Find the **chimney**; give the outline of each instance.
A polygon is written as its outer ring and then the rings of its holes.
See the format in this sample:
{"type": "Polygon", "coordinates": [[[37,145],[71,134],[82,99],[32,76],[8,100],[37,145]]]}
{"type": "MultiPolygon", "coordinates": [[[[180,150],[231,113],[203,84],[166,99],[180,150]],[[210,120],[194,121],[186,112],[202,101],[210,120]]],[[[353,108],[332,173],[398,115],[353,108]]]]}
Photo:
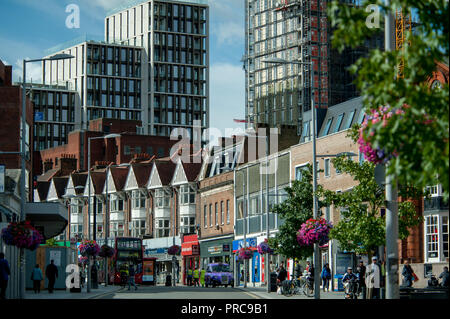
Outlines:
{"type": "Polygon", "coordinates": [[[62,154],[57,167],[58,167],[61,172],[63,176],[68,175],[72,172],[77,169],[77,160],[74,155],[68,154],[62,154]]]}
{"type": "Polygon", "coordinates": [[[50,159],[46,159],[43,164],[43,173],[45,173],[53,168],[53,161],[50,159]]]}

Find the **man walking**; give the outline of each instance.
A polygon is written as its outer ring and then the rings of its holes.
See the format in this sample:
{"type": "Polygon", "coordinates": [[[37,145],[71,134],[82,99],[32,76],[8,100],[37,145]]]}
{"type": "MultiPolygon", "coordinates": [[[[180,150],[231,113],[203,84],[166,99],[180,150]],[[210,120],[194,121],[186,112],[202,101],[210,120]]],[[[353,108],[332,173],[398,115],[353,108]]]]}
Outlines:
{"type": "Polygon", "coordinates": [[[5,256],[3,252],[0,252],[0,300],[2,300],[6,299],[6,291],[9,277],[11,273],[10,272],[10,268],[7,260],[4,258],[5,256]]]}
{"type": "Polygon", "coordinates": [[[131,262],[128,269],[128,290],[130,290],[132,284],[134,287],[136,291],[138,289],[135,283],[135,271],[134,266],[131,262]]]}
{"type": "Polygon", "coordinates": [[[199,271],[200,270],[196,269],[193,271],[193,275],[194,287],[200,286],[199,285],[199,271]]]}
{"type": "Polygon", "coordinates": [[[58,270],[56,265],[54,265],[54,260],[51,260],[51,263],[46,267],[46,271],[45,273],[48,280],[48,289],[49,293],[53,293],[55,283],[56,279],[58,276],[58,270]]]}
{"type": "Polygon", "coordinates": [[[359,266],[357,267],[357,271],[356,273],[358,277],[359,287],[361,293],[362,291],[362,299],[366,299],[366,286],[365,279],[366,271],[366,267],[364,264],[363,260],[360,260],[359,266]]]}
{"type": "Polygon", "coordinates": [[[380,273],[380,268],[377,263],[377,257],[373,256],[375,257],[372,257],[372,263],[367,267],[366,278],[366,285],[368,289],[367,298],[368,299],[379,299],[380,281],[381,271],[380,273]]]}

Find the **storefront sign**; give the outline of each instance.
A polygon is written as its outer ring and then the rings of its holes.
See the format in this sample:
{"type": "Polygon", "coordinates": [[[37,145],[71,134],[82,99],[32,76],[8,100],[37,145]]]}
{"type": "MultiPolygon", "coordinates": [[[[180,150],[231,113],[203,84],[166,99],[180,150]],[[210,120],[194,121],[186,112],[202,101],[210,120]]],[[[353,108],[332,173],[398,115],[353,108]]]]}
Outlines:
{"type": "Polygon", "coordinates": [[[190,242],[191,243],[183,243],[182,246],[182,250],[181,254],[184,256],[195,255],[199,255],[200,251],[198,243],[194,243],[190,242]]]}
{"type": "Polygon", "coordinates": [[[144,260],[143,263],[143,281],[154,281],[154,260],[144,260]]]}
{"type": "Polygon", "coordinates": [[[222,253],[222,248],[224,247],[220,246],[211,246],[209,247],[208,248],[208,253],[213,254],[218,254],[222,253]]]}
{"type": "MultiPolygon", "coordinates": [[[[255,238],[247,238],[246,240],[247,244],[246,246],[252,249],[252,250],[256,250],[257,248],[257,239],[255,238]]],[[[244,241],[242,240],[236,240],[234,241],[233,242],[233,252],[235,252],[239,250],[240,248],[244,247],[244,241]]]]}

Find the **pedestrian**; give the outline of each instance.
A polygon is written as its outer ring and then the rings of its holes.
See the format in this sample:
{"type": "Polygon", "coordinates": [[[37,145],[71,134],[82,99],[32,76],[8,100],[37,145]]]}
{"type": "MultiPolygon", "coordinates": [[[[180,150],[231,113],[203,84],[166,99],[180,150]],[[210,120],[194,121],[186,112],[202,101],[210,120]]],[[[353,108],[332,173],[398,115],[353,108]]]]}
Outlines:
{"type": "Polygon", "coordinates": [[[193,277],[194,287],[199,287],[199,278],[200,276],[199,271],[196,267],[196,269],[194,269],[193,273],[193,277]]]}
{"type": "Polygon", "coordinates": [[[10,274],[11,274],[9,264],[7,260],[6,261],[5,256],[3,252],[0,252],[0,300],[2,300],[6,299],[6,291],[10,274]]]}
{"type": "Polygon", "coordinates": [[[366,286],[365,279],[366,271],[366,267],[364,264],[363,260],[360,260],[359,266],[357,267],[357,271],[356,273],[358,277],[360,293],[362,293],[362,299],[366,299],[366,286]]]}
{"type": "Polygon", "coordinates": [[[404,261],[404,266],[402,271],[403,281],[403,286],[406,287],[412,287],[414,279],[414,272],[412,268],[409,264],[409,261],[407,260],[404,261]]]}
{"type": "Polygon", "coordinates": [[[131,262],[128,269],[128,290],[130,290],[132,284],[134,287],[136,291],[138,289],[135,283],[135,271],[134,266],[131,262]]]}
{"type": "Polygon", "coordinates": [[[303,270],[301,265],[299,261],[297,259],[294,270],[295,274],[295,278],[297,279],[302,276],[303,270]]]}
{"type": "Polygon", "coordinates": [[[328,263],[326,263],[323,268],[321,273],[321,277],[323,282],[323,290],[325,293],[325,290],[330,291],[329,288],[329,283],[331,279],[331,270],[328,263]]]}
{"type": "Polygon", "coordinates": [[[40,290],[41,282],[43,279],[43,275],[41,270],[39,266],[39,264],[36,264],[34,269],[32,271],[31,275],[31,279],[33,282],[33,289],[35,293],[40,293],[40,290]]]}
{"type": "Polygon", "coordinates": [[[379,299],[380,281],[381,273],[379,265],[377,263],[377,257],[373,256],[375,257],[372,257],[372,263],[366,267],[366,286],[368,290],[367,295],[367,299],[379,299]]]}
{"type": "Polygon", "coordinates": [[[280,284],[282,284],[282,282],[286,280],[287,276],[287,272],[285,268],[284,267],[284,263],[282,262],[279,269],[278,268],[278,272],[277,279],[278,279],[280,284]]]}
{"type": "Polygon", "coordinates": [[[206,272],[205,269],[201,269],[200,274],[200,282],[202,287],[206,286],[205,285],[205,276],[206,272]]]}
{"type": "Polygon", "coordinates": [[[241,270],[240,282],[241,280],[243,283],[244,279],[244,270],[241,270]]]}
{"type": "Polygon", "coordinates": [[[84,287],[84,286],[86,278],[85,274],[84,265],[80,265],[79,267],[80,271],[79,273],[80,279],[80,284],[83,289],[84,287]]]}
{"type": "Polygon", "coordinates": [[[306,264],[306,265],[305,269],[308,273],[311,266],[310,265],[310,261],[308,260],[307,259],[306,264]]]}
{"type": "Polygon", "coordinates": [[[191,267],[189,267],[187,271],[187,285],[190,286],[192,285],[193,276],[193,272],[191,267]]]}
{"type": "Polygon", "coordinates": [[[444,287],[448,288],[449,286],[449,271],[447,266],[446,265],[443,269],[443,272],[439,275],[439,279],[442,279],[441,286],[444,287]]]}
{"type": "Polygon", "coordinates": [[[51,263],[46,267],[46,271],[45,273],[48,280],[48,289],[49,293],[53,293],[55,283],[56,279],[58,276],[58,271],[57,267],[54,263],[54,260],[51,260],[51,263]]]}

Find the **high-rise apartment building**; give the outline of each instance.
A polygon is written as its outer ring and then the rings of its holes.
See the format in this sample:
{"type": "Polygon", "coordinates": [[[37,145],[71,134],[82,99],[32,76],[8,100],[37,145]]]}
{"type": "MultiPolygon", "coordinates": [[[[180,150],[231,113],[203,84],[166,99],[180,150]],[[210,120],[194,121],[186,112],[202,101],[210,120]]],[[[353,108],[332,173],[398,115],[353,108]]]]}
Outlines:
{"type": "MultiPolygon", "coordinates": [[[[43,63],[43,74],[44,84],[55,86],[65,85],[68,92],[76,92],[79,103],[69,115],[73,123],[72,128],[86,130],[90,120],[100,118],[140,120],[143,126],[137,129],[142,134],[164,136],[169,136],[174,128],[186,128],[192,141],[200,140],[202,136],[196,136],[209,127],[209,56],[208,23],[209,9],[206,0],[147,0],[141,1],[132,0],[124,1],[120,7],[109,11],[105,20],[105,38],[101,40],[86,36],[68,42],[47,50],[47,56],[62,53],[73,55],[72,59],[53,61],[48,60],[43,63]],[[194,124],[202,130],[193,129],[194,124]]],[[[55,129],[58,119],[54,117],[53,122],[38,128],[36,136],[39,145],[45,148],[56,146],[57,140],[45,138],[55,129]]],[[[45,123],[52,109],[45,106],[45,112],[39,115],[45,123]]],[[[35,112],[42,112],[41,104],[51,102],[38,100],[35,112]]],[[[66,136],[67,132],[58,131],[66,136]]],[[[50,114],[55,117],[56,113],[50,114]]]]}
{"type": "Polygon", "coordinates": [[[209,11],[207,0],[172,0],[168,1],[158,0],[126,1],[122,6],[109,12],[105,20],[105,42],[118,42],[130,45],[142,46],[145,53],[142,62],[142,102],[144,106],[142,115],[143,129],[146,134],[169,136],[173,128],[179,127],[186,128],[192,137],[196,138],[192,129],[195,120],[200,121],[202,130],[209,127],[209,11]]]}
{"type": "MultiPolygon", "coordinates": [[[[358,92],[352,83],[353,77],[346,69],[366,52],[368,47],[382,46],[381,41],[368,43],[363,48],[346,50],[342,54],[331,48],[331,30],[327,15],[328,0],[246,0],[246,43],[244,61],[246,73],[246,107],[245,112],[248,126],[254,128],[262,126],[267,127],[283,126],[296,127],[298,136],[302,134],[304,113],[311,111],[311,88],[314,92],[314,107],[324,109],[357,96],[358,92]],[[306,63],[313,62],[313,79],[311,84],[310,66],[306,64],[292,63],[266,63],[273,58],[306,63]]],[[[356,1],[346,1],[350,6],[356,1]]]]}

